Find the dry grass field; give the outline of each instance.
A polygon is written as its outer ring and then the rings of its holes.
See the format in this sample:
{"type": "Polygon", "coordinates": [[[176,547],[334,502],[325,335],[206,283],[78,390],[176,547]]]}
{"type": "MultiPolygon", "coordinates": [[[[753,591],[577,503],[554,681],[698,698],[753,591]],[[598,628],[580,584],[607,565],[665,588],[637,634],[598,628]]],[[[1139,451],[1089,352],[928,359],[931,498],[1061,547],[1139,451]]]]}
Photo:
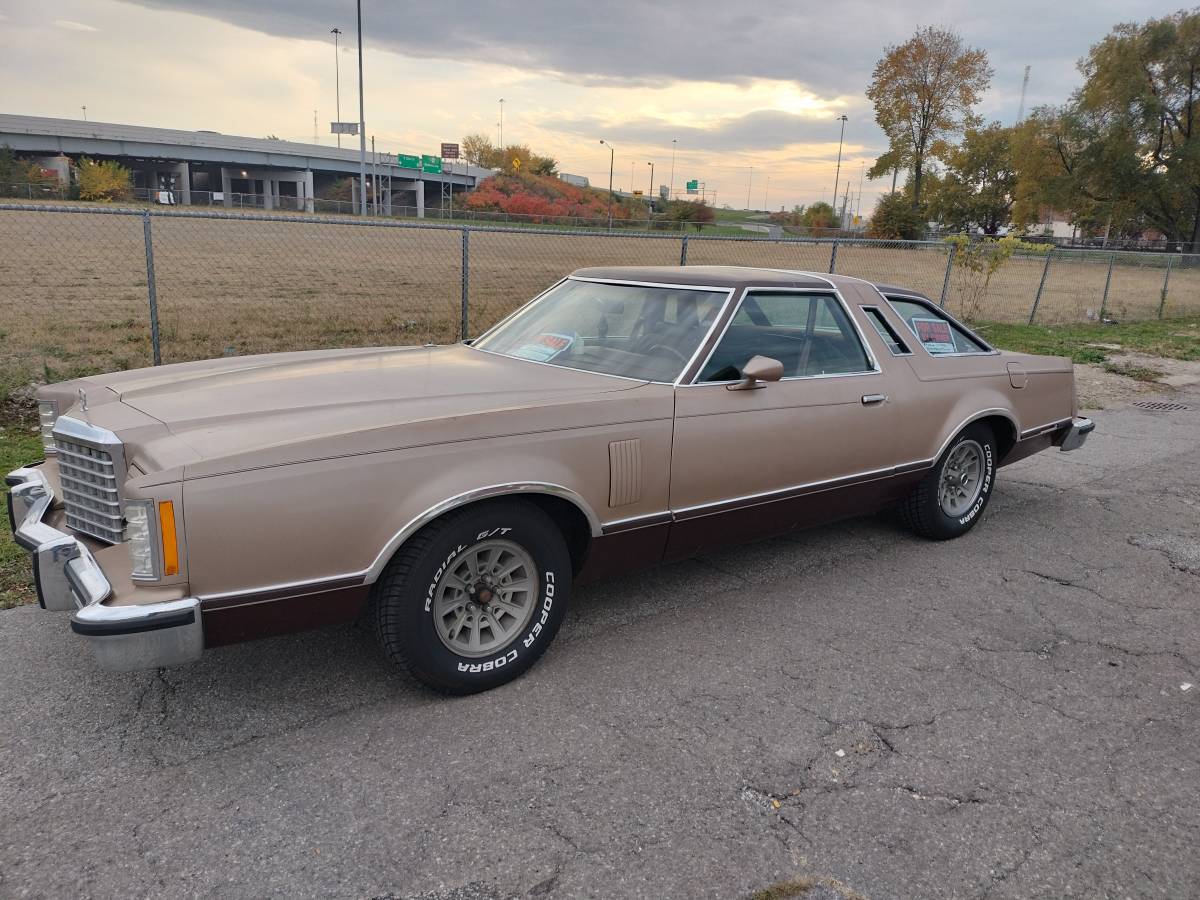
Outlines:
{"type": "MultiPolygon", "coordinates": [[[[291,349],[452,341],[459,337],[463,254],[462,230],[306,220],[282,222],[158,215],[151,218],[163,362],[291,349]]],[[[141,215],[0,210],[0,384],[145,365],[151,362],[143,224],[141,215]]],[[[470,331],[474,335],[566,273],[581,266],[608,264],[679,264],[679,236],[600,236],[578,233],[472,231],[469,236],[470,331]]],[[[837,272],[904,285],[940,296],[947,250],[937,245],[874,246],[841,244],[837,253],[837,272]]],[[[831,245],[691,237],[688,264],[737,264],[828,271],[831,245]]],[[[1108,257],[1068,260],[1055,256],[1037,315],[1039,323],[1078,322],[1100,307],[1108,257]]],[[[1144,319],[1158,316],[1165,255],[1127,254],[1114,266],[1107,310],[1115,319],[1144,319]]],[[[1042,275],[1043,258],[1012,258],[993,278],[974,318],[1005,322],[1025,322],[1042,275]]],[[[1200,266],[1175,265],[1165,314],[1182,315],[1200,312],[1200,266]]],[[[973,312],[964,306],[964,274],[955,270],[947,304],[953,312],[973,312]]]]}

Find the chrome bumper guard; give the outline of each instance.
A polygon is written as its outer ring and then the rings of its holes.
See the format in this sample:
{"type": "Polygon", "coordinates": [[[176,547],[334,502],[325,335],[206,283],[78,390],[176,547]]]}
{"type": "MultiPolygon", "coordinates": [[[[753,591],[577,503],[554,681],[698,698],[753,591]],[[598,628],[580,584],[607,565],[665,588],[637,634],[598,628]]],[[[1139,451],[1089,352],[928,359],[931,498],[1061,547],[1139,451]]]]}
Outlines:
{"type": "Polygon", "coordinates": [[[203,650],[203,630],[198,598],[188,598],[151,604],[116,606],[103,603],[113,594],[112,586],[88,547],[73,536],[56,529],[42,521],[54,503],[54,493],[44,473],[32,466],[11,471],[4,480],[12,487],[8,497],[8,513],[15,541],[32,555],[35,585],[40,606],[50,611],[73,611],[71,630],[87,639],[98,664],[107,670],[122,671],[179,665],[199,659],[203,650]]]}
{"type": "Polygon", "coordinates": [[[1095,430],[1095,424],[1090,418],[1082,417],[1074,417],[1069,425],[1058,434],[1054,442],[1063,451],[1073,451],[1083,446],[1087,438],[1095,430]]]}

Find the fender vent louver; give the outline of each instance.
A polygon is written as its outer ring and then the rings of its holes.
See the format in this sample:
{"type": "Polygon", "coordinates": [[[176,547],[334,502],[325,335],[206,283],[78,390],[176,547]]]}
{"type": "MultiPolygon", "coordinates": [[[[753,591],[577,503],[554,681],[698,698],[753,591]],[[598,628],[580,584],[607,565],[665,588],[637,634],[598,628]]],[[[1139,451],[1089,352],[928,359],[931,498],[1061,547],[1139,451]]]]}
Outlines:
{"type": "Polygon", "coordinates": [[[610,467],[610,507],[619,507],[637,502],[641,496],[642,469],[641,464],[640,439],[631,439],[609,443],[610,467]]]}

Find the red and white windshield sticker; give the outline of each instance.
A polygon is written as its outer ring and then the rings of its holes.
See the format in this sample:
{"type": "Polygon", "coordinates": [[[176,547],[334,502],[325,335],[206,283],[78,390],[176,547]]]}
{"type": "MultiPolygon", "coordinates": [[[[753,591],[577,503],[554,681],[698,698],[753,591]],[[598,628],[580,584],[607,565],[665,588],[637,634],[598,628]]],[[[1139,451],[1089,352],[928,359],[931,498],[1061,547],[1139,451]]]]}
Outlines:
{"type": "Polygon", "coordinates": [[[523,345],[513,352],[514,356],[531,360],[545,362],[553,359],[570,348],[576,342],[576,336],[554,333],[541,333],[531,342],[523,345]]]}
{"type": "Polygon", "coordinates": [[[938,318],[926,317],[912,317],[911,323],[918,338],[930,353],[953,353],[957,351],[949,321],[938,318]]]}

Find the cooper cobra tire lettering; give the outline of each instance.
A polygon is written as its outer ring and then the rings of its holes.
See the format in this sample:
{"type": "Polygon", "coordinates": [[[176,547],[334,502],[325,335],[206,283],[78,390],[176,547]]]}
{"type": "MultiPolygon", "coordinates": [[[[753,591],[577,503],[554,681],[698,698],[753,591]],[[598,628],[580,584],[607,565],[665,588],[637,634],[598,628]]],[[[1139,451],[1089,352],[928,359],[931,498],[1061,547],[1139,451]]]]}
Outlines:
{"type": "Polygon", "coordinates": [[[498,686],[522,674],[545,652],[561,625],[570,597],[572,559],[562,529],[536,501],[513,497],[486,501],[452,512],[430,524],[401,547],[373,589],[373,611],[377,635],[388,657],[428,686],[450,694],[470,694],[498,686]],[[521,624],[487,649],[486,656],[472,657],[460,653],[445,641],[442,623],[437,620],[438,599],[451,583],[467,595],[450,592],[460,602],[486,603],[486,561],[458,571],[477,544],[494,541],[517,544],[534,568],[523,596],[521,624]],[[457,572],[468,584],[449,577],[448,572],[457,572]],[[485,579],[482,587],[475,578],[485,579]]]}
{"type": "Polygon", "coordinates": [[[991,444],[983,444],[985,459],[985,471],[982,489],[978,498],[970,510],[962,517],[958,519],[959,525],[967,525],[979,514],[985,504],[992,485],[993,465],[993,456],[991,444]]]}

